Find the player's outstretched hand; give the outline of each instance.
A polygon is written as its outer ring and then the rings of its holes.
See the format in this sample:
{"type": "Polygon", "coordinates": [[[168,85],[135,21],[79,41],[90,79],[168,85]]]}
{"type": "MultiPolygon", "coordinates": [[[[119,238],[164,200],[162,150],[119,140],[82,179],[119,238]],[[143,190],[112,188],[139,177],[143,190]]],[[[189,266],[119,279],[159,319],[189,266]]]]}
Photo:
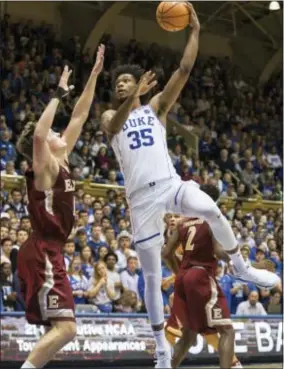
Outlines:
{"type": "Polygon", "coordinates": [[[96,61],[92,71],[93,74],[98,75],[100,74],[103,68],[104,60],[105,46],[104,44],[100,44],[100,45],[97,52],[96,61]]]}
{"type": "Polygon", "coordinates": [[[134,92],[137,97],[147,94],[151,89],[157,85],[157,80],[155,79],[156,75],[151,71],[147,71],[149,72],[144,73],[141,78],[134,92]]]}
{"type": "Polygon", "coordinates": [[[59,82],[58,87],[61,88],[64,92],[62,93],[62,97],[63,97],[67,96],[70,92],[71,91],[74,89],[74,85],[72,85],[68,86],[68,82],[70,77],[72,73],[72,71],[71,69],[70,71],[68,66],[65,66],[59,82]]]}
{"type": "Polygon", "coordinates": [[[189,24],[191,28],[196,30],[200,30],[200,25],[197,14],[196,13],[193,6],[190,2],[187,2],[186,5],[188,6],[190,13],[190,20],[189,24]]]}

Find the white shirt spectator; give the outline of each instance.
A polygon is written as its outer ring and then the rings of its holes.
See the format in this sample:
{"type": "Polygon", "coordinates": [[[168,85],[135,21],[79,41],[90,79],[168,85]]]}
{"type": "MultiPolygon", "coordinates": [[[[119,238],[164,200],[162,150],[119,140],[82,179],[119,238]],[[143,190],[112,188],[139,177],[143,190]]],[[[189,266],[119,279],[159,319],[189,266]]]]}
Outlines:
{"type": "MultiPolygon", "coordinates": [[[[94,304],[95,305],[102,305],[107,304],[112,302],[107,293],[106,288],[104,285],[103,287],[101,287],[96,296],[90,299],[90,302],[94,304]]],[[[107,286],[113,290],[114,290],[114,283],[111,279],[107,279],[107,286]]],[[[93,277],[90,281],[89,289],[93,288],[94,284],[94,280],[93,277]]]]}
{"type": "Polygon", "coordinates": [[[120,250],[119,249],[115,251],[115,252],[118,258],[118,262],[116,264],[116,270],[119,271],[124,270],[127,266],[127,258],[131,256],[133,257],[137,257],[138,258],[137,252],[135,250],[129,249],[127,251],[127,256],[120,250]]]}
{"type": "Polygon", "coordinates": [[[138,296],[139,296],[138,287],[138,280],[139,278],[137,273],[131,273],[127,270],[126,270],[121,273],[121,280],[123,287],[124,288],[136,293],[137,295],[138,296]]]}
{"type": "Polygon", "coordinates": [[[3,253],[1,253],[0,256],[0,264],[5,263],[11,264],[11,262],[9,258],[3,253]]]}
{"type": "Polygon", "coordinates": [[[254,305],[250,305],[252,304],[248,301],[242,301],[237,307],[236,315],[240,316],[245,315],[250,315],[255,316],[259,315],[262,316],[267,315],[267,314],[263,306],[260,302],[256,302],[256,304],[254,305]]]}
{"type": "Polygon", "coordinates": [[[249,248],[252,248],[256,246],[255,240],[251,237],[247,237],[244,241],[242,237],[241,236],[238,240],[240,248],[243,246],[241,245],[247,244],[251,247],[249,248]]]}
{"type": "Polygon", "coordinates": [[[91,150],[91,154],[93,157],[97,156],[98,152],[99,152],[100,148],[105,147],[107,150],[107,145],[105,143],[101,143],[95,142],[92,147],[91,150]]]}
{"type": "MultiPolygon", "coordinates": [[[[117,271],[112,271],[108,270],[107,272],[108,280],[110,280],[114,285],[118,282],[121,282],[121,279],[119,273],[115,272],[117,271]]],[[[115,301],[119,299],[121,295],[121,291],[120,288],[115,288],[115,296],[113,300],[115,301]]]]}
{"type": "Polygon", "coordinates": [[[276,168],[274,169],[282,167],[282,162],[278,154],[268,154],[267,157],[267,161],[269,165],[272,168],[276,168]]]}
{"type": "Polygon", "coordinates": [[[243,80],[239,80],[238,82],[236,79],[233,83],[235,88],[238,90],[242,89],[242,88],[247,86],[247,85],[243,80]]]}

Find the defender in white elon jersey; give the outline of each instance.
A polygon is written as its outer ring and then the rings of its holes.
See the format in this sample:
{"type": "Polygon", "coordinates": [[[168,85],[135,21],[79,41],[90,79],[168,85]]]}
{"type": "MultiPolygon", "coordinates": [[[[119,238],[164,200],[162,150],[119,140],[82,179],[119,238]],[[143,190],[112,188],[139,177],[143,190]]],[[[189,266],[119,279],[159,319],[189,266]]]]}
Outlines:
{"type": "Polygon", "coordinates": [[[156,342],[157,363],[155,368],[171,368],[171,352],[164,333],[164,319],[161,289],[162,274],[161,269],[161,250],[164,241],[163,236],[164,229],[163,216],[167,212],[203,219],[209,224],[215,238],[224,248],[231,258],[237,271],[243,278],[263,287],[271,288],[279,282],[279,278],[275,275],[266,271],[257,270],[251,267],[247,268],[240,253],[237,241],[228,222],[212,199],[200,189],[194,181],[183,182],[176,173],[168,154],[166,142],[166,125],[167,115],[187,81],[196,59],[198,49],[200,25],[192,5],[188,3],[190,9],[192,30],[179,67],[173,74],[163,90],[152,97],[147,105],[141,105],[140,97],[145,98],[146,94],[157,85],[155,74],[149,71],[145,73],[136,65],[123,65],[117,68],[114,73],[115,94],[119,106],[118,110],[108,110],[102,114],[102,128],[106,133],[114,150],[125,178],[126,192],[131,213],[131,221],[134,240],[143,271],[145,282],[145,302],[156,342]]]}

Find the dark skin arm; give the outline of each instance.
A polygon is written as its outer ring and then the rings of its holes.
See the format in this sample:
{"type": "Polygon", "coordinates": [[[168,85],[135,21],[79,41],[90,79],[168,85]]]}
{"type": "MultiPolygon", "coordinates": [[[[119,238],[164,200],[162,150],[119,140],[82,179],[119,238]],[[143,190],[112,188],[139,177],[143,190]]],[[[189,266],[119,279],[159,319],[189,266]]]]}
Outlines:
{"type": "Polygon", "coordinates": [[[188,79],[197,57],[199,42],[200,24],[196,13],[191,3],[187,4],[190,14],[190,26],[192,29],[186,46],[184,52],[182,59],[181,59],[179,68],[175,71],[166,85],[163,91],[153,97],[150,103],[153,109],[157,114],[164,124],[166,124],[166,117],[169,111],[174,104],[178,98],[188,79]]]}
{"type": "Polygon", "coordinates": [[[162,257],[164,261],[170,270],[176,275],[178,271],[180,266],[180,262],[178,258],[176,257],[175,253],[180,244],[179,232],[176,228],[172,233],[162,251],[162,257]]]}
{"type": "Polygon", "coordinates": [[[110,141],[114,135],[120,132],[128,117],[135,103],[139,98],[139,97],[148,93],[157,83],[155,79],[155,74],[150,71],[144,74],[141,78],[139,82],[133,92],[120,106],[117,111],[113,110],[108,110],[103,113],[101,119],[101,125],[102,129],[107,135],[110,141]]]}

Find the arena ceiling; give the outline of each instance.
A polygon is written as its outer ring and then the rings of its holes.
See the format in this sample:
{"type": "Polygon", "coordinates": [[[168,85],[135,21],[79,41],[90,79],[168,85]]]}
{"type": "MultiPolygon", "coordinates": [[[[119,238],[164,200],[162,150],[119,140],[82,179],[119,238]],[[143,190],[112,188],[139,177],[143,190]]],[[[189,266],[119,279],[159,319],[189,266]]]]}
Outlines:
{"type": "MultiPolygon", "coordinates": [[[[275,49],[282,45],[283,41],[283,1],[279,2],[281,6],[281,10],[272,12],[269,11],[269,1],[193,1],[196,10],[202,25],[202,29],[217,34],[228,36],[241,36],[253,38],[266,42],[268,47],[270,46],[275,49]]],[[[130,1],[128,6],[123,10],[122,14],[129,15],[135,14],[136,17],[144,19],[155,19],[155,13],[158,1],[145,1],[130,1]]],[[[103,13],[108,8],[115,2],[111,1],[103,1],[97,2],[85,1],[95,7],[103,13]]]]}

